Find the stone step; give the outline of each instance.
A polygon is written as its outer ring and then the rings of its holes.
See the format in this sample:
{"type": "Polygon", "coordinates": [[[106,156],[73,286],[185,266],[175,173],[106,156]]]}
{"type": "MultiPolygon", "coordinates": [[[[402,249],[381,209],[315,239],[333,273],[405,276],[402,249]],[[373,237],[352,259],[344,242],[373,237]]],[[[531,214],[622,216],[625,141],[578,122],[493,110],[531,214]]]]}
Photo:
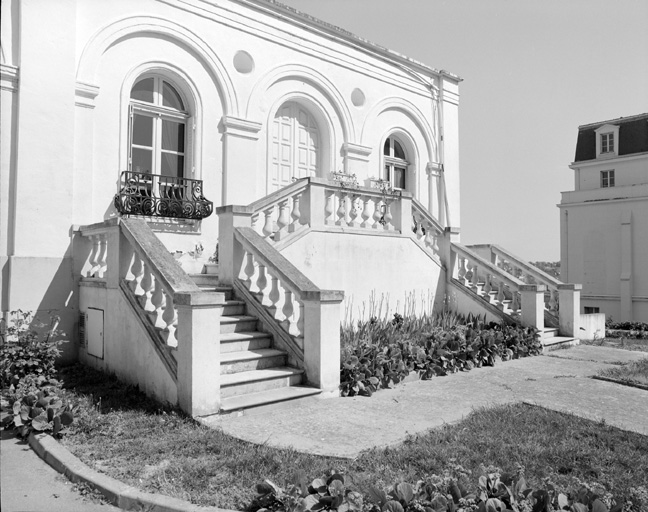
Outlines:
{"type": "Polygon", "coordinates": [[[238,396],[233,396],[222,400],[220,413],[230,413],[240,411],[247,415],[266,411],[266,406],[272,406],[272,410],[297,403],[302,399],[315,396],[321,393],[320,389],[301,386],[291,386],[287,387],[274,389],[238,396]]]}
{"type": "Polygon", "coordinates": [[[198,285],[218,286],[219,284],[218,275],[212,274],[206,274],[200,273],[202,274],[189,274],[189,277],[198,285]]]}
{"type": "Polygon", "coordinates": [[[544,328],[543,333],[543,339],[547,340],[548,339],[555,337],[558,335],[558,329],[556,328],[544,328]]]}
{"type": "Polygon", "coordinates": [[[301,384],[303,374],[303,370],[289,367],[278,367],[266,369],[242,372],[238,373],[226,374],[221,376],[221,398],[225,398],[243,395],[301,384]]]}
{"type": "Polygon", "coordinates": [[[269,348],[222,353],[220,367],[221,375],[244,372],[254,370],[260,370],[275,367],[285,366],[287,357],[286,353],[280,350],[269,348]]]}
{"type": "Polygon", "coordinates": [[[246,332],[255,331],[258,320],[256,317],[247,315],[235,315],[233,316],[221,316],[220,325],[220,330],[221,334],[237,332],[246,332]]]}
{"type": "Polygon", "coordinates": [[[244,301],[236,300],[226,300],[225,306],[224,306],[222,314],[224,316],[229,316],[244,315],[246,311],[246,306],[244,301]]]}
{"type": "Polygon", "coordinates": [[[257,331],[251,331],[249,332],[238,332],[223,334],[221,334],[220,343],[221,341],[220,350],[221,354],[225,353],[266,348],[270,348],[272,344],[272,337],[270,334],[257,331]]]}
{"type": "Polygon", "coordinates": [[[553,336],[555,337],[547,338],[542,340],[543,350],[543,354],[551,351],[569,346],[579,345],[580,340],[576,338],[571,337],[553,336]]]}

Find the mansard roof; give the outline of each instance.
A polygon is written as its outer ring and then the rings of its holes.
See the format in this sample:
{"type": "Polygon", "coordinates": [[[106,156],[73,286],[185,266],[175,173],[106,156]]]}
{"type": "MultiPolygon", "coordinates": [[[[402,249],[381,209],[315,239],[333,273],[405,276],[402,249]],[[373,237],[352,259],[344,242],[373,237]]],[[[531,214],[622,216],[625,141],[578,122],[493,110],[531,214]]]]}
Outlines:
{"type": "Polygon", "coordinates": [[[619,127],[618,155],[621,156],[639,153],[648,152],[648,113],[644,113],[638,115],[620,118],[579,126],[579,130],[576,149],[575,162],[590,160],[596,159],[596,135],[595,131],[602,126],[609,124],[619,127]]]}

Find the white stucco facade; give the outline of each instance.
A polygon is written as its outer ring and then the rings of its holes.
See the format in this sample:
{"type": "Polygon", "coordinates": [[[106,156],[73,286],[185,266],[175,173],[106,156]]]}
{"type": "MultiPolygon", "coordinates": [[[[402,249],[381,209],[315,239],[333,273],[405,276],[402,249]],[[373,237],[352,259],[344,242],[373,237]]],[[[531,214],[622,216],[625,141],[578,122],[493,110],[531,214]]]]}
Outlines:
{"type": "MultiPolygon", "coordinates": [[[[74,334],[78,310],[78,277],[72,267],[71,244],[73,225],[96,223],[119,215],[112,201],[119,188],[120,172],[130,170],[131,90],[142,77],[156,77],[173,85],[182,99],[186,116],[184,177],[203,181],[203,194],[216,205],[250,203],[293,179],[306,175],[328,177],[333,171],[354,174],[361,185],[373,178],[386,179],[385,140],[397,139],[405,154],[405,189],[421,202],[443,226],[459,227],[458,76],[420,64],[286,7],[264,0],[114,0],[10,0],[2,2],[2,140],[0,170],[0,263],[2,267],[2,310],[58,311],[63,317],[62,328],[74,334]]],[[[192,252],[199,241],[205,246],[204,259],[214,251],[218,237],[218,220],[215,214],[202,220],[150,219],[150,224],[170,251],[192,252]]]]}
{"type": "Polygon", "coordinates": [[[560,207],[561,243],[561,281],[578,282],[583,284],[581,299],[582,313],[603,313],[617,321],[648,321],[648,128],[648,114],[580,126],[576,161],[570,165],[575,177],[575,190],[562,193],[560,207]]]}

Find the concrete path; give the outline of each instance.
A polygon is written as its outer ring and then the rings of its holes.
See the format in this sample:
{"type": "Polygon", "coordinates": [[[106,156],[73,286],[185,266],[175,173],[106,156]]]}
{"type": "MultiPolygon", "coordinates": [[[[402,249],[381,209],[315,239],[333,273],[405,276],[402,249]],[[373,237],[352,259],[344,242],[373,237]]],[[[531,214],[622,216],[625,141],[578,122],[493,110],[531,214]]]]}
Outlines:
{"type": "Polygon", "coordinates": [[[648,391],[589,378],[603,368],[648,357],[647,353],[583,345],[551,352],[547,355],[500,363],[493,367],[482,368],[425,381],[412,381],[403,383],[390,390],[381,390],[370,398],[362,397],[309,400],[279,411],[270,410],[256,414],[207,417],[203,421],[207,424],[222,428],[227,434],[249,441],[280,447],[293,447],[300,451],[347,458],[354,458],[363,450],[376,446],[386,446],[401,442],[406,436],[448,423],[458,422],[477,407],[524,401],[554,410],[570,412],[593,420],[604,420],[610,425],[648,435],[648,391]]]}
{"type": "Polygon", "coordinates": [[[30,447],[27,443],[22,441],[9,431],[3,431],[0,443],[0,461],[1,511],[9,512],[119,512],[118,508],[108,505],[95,504],[85,499],[78,493],[72,490],[73,484],[42,460],[30,447]]]}

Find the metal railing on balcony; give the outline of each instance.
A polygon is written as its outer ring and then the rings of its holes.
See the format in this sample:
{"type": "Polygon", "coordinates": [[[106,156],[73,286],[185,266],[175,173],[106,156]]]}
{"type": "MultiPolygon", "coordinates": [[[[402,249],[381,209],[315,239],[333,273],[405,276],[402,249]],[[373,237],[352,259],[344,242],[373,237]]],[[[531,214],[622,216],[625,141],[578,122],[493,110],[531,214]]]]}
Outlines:
{"type": "Polygon", "coordinates": [[[206,199],[202,193],[203,181],[199,180],[128,171],[124,171],[121,175],[119,191],[114,197],[114,204],[118,212],[123,215],[137,215],[200,220],[207,217],[213,213],[213,202],[206,199]]]}

